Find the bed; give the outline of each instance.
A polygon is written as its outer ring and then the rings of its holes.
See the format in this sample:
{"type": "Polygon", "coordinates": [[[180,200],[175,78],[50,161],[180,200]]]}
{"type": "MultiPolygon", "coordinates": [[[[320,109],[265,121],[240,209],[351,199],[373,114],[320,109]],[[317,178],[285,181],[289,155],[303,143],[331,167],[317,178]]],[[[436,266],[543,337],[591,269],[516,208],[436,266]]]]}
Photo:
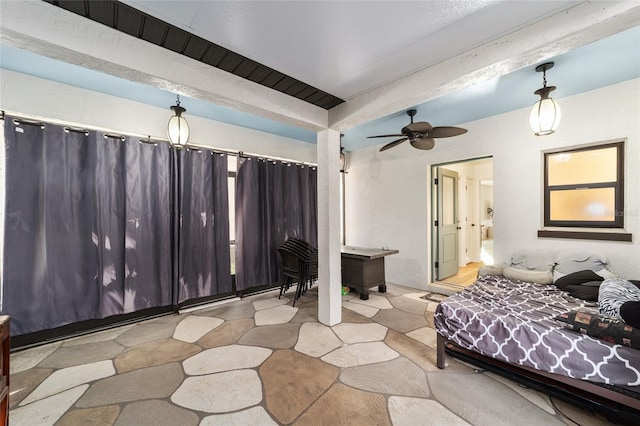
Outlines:
{"type": "Polygon", "coordinates": [[[511,257],[506,270],[494,271],[479,276],[474,284],[448,298],[437,307],[434,319],[438,334],[438,368],[445,368],[445,353],[481,367],[509,377],[522,384],[602,413],[610,420],[619,423],[640,424],[640,349],[616,343],[587,335],[570,329],[571,320],[598,316],[598,303],[577,298],[553,285],[553,280],[585,267],[599,270],[601,274],[607,275],[609,271],[601,257],[595,265],[591,256],[580,256],[581,261],[568,266],[547,253],[532,255],[511,257]]]}

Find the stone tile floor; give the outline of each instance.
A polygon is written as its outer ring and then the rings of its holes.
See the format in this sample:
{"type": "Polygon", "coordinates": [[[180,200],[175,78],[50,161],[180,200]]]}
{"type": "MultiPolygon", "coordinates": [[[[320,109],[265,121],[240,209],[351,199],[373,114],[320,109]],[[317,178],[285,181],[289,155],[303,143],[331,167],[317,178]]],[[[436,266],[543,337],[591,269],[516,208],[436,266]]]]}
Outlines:
{"type": "Polygon", "coordinates": [[[185,314],[171,315],[13,353],[11,359],[10,425],[31,425],[292,425],[502,425],[605,424],[602,418],[495,375],[478,371],[452,358],[445,370],[439,370],[435,364],[436,331],[433,327],[433,313],[438,303],[422,299],[415,289],[389,284],[387,294],[372,292],[369,301],[361,301],[355,293],[343,297],[342,323],[330,328],[317,322],[317,294],[312,288],[292,308],[290,298],[278,299],[276,291],[185,314]]]}

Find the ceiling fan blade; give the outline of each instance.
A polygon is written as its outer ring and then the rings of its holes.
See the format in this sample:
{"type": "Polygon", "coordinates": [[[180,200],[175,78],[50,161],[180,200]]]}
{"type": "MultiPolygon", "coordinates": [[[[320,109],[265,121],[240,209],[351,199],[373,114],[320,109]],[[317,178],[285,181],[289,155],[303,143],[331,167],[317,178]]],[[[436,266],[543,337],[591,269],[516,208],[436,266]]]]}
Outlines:
{"type": "Polygon", "coordinates": [[[366,138],[373,138],[390,137],[397,137],[406,136],[403,134],[386,134],[388,135],[383,135],[369,136],[366,138]]]}
{"type": "Polygon", "coordinates": [[[433,138],[429,137],[422,137],[424,138],[419,138],[415,140],[410,141],[411,144],[414,148],[424,150],[428,150],[432,149],[435,145],[435,141],[433,138]]]}
{"type": "Polygon", "coordinates": [[[466,133],[467,129],[457,127],[447,126],[438,126],[440,127],[435,127],[430,131],[428,133],[428,137],[433,138],[440,138],[456,136],[466,133]]]}
{"type": "Polygon", "coordinates": [[[433,128],[431,124],[427,122],[415,122],[417,123],[412,123],[406,126],[405,129],[407,129],[412,132],[422,133],[426,133],[430,132],[433,128]]]}
{"type": "Polygon", "coordinates": [[[400,139],[399,139],[385,145],[379,150],[381,152],[389,149],[409,139],[405,137],[400,139]]]}

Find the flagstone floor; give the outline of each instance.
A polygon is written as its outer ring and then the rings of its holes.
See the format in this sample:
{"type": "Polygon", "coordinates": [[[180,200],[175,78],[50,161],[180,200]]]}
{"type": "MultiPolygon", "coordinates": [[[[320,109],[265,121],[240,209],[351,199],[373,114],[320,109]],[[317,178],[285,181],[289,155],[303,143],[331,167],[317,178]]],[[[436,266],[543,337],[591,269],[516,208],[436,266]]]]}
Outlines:
{"type": "Polygon", "coordinates": [[[355,293],[343,297],[342,323],[331,328],[317,322],[317,293],[310,289],[292,308],[291,300],[271,292],[190,313],[171,315],[13,353],[11,359],[10,426],[32,425],[205,425],[463,425],[522,425],[605,424],[600,417],[492,374],[479,371],[452,358],[442,371],[435,366],[436,331],[433,327],[433,313],[438,303],[420,298],[425,293],[390,283],[386,294],[371,292],[370,299],[362,302],[355,293]]]}

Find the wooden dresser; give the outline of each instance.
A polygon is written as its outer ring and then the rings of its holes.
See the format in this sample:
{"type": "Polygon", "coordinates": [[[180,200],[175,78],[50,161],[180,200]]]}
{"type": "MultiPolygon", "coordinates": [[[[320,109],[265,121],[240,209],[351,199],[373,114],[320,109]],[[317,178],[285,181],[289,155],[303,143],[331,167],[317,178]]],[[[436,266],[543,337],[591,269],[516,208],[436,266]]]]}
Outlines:
{"type": "Polygon", "coordinates": [[[0,318],[0,343],[2,350],[2,355],[0,359],[0,426],[8,426],[9,398],[9,370],[10,348],[10,343],[9,316],[2,315],[0,318]]]}

